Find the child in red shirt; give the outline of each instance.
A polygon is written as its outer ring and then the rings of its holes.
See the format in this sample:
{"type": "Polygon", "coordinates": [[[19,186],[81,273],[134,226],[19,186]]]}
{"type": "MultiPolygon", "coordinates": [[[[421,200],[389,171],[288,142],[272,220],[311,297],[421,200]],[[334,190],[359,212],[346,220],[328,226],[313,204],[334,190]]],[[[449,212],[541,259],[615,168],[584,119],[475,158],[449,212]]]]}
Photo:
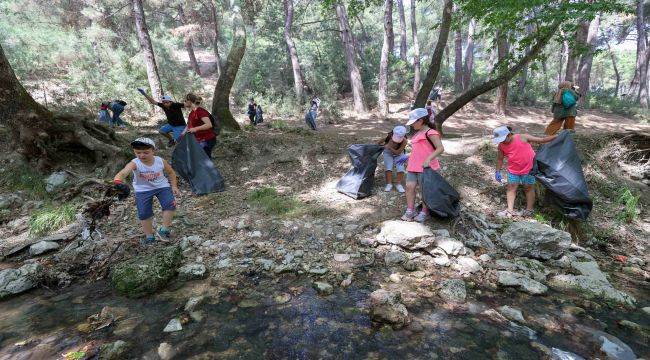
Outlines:
{"type": "Polygon", "coordinates": [[[198,143],[204,150],[209,158],[211,157],[212,150],[216,144],[216,136],[212,128],[212,123],[210,119],[210,113],[205,109],[200,106],[202,98],[192,93],[190,93],[185,96],[184,106],[191,109],[191,110],[188,116],[188,124],[185,132],[194,134],[198,143]]]}

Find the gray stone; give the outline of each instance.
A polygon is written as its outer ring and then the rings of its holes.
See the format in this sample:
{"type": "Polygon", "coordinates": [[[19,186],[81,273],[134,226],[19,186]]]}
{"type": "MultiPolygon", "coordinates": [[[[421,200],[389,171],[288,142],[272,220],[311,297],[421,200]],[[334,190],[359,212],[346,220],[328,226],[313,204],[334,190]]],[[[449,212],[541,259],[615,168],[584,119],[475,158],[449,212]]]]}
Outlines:
{"type": "Polygon", "coordinates": [[[571,237],[569,233],[555,229],[550,226],[533,222],[519,221],[511,224],[501,236],[501,242],[506,249],[517,255],[541,259],[546,260],[559,257],[571,246],[571,237]]]}
{"type": "Polygon", "coordinates": [[[415,271],[418,269],[418,265],[416,261],[410,260],[409,260],[402,264],[402,266],[403,268],[408,271],[415,271]]]}
{"type": "Polygon", "coordinates": [[[440,291],[438,293],[441,298],[449,302],[456,302],[460,303],[465,302],[466,296],[466,286],[464,281],[459,279],[449,279],[442,282],[440,291]]]}
{"type": "Polygon", "coordinates": [[[178,275],[180,279],[184,280],[188,280],[203,279],[207,274],[206,266],[203,264],[198,264],[187,264],[183,266],[178,269],[178,275]]]}
{"type": "Polygon", "coordinates": [[[505,305],[500,307],[497,310],[505,317],[510,320],[515,321],[520,323],[524,323],[526,321],[525,320],[521,311],[521,310],[505,305]]]}
{"type": "Polygon", "coordinates": [[[442,238],[444,239],[439,239],[435,241],[436,246],[442,249],[446,254],[454,256],[462,255],[466,255],[468,253],[468,249],[464,245],[463,243],[459,241],[452,238],[442,238]]]}
{"type": "Polygon", "coordinates": [[[62,186],[65,185],[69,177],[68,173],[64,171],[55,172],[50,175],[46,180],[46,190],[49,194],[53,192],[62,186]]]}
{"type": "Polygon", "coordinates": [[[128,358],[127,354],[130,349],[130,345],[126,342],[122,340],[118,340],[111,343],[101,345],[100,350],[99,358],[107,360],[118,360],[128,358]]]}
{"type": "Polygon", "coordinates": [[[529,293],[533,295],[540,295],[545,293],[548,289],[547,287],[539,282],[529,278],[523,275],[510,271],[498,271],[498,281],[499,285],[506,286],[512,286],[517,287],[521,290],[525,292],[529,293]]]}
{"type": "Polygon", "coordinates": [[[489,262],[493,259],[487,254],[483,254],[479,256],[479,260],[480,260],[485,263],[489,262]]]}
{"type": "Polygon", "coordinates": [[[141,297],[152,293],[162,288],[176,275],[179,264],[182,258],[182,252],[179,246],[170,246],[160,250],[125,261],[114,266],[111,275],[111,284],[120,294],[134,298],[141,297]]]}
{"type": "Polygon", "coordinates": [[[650,315],[650,305],[649,307],[644,307],[640,309],[647,315],[650,315]]]}
{"type": "Polygon", "coordinates": [[[314,289],[321,295],[325,296],[330,295],[333,293],[333,286],[326,282],[314,282],[313,285],[314,289]]]}
{"type": "Polygon", "coordinates": [[[269,271],[273,268],[274,262],[273,260],[267,259],[261,258],[263,259],[257,259],[256,258],[255,263],[261,266],[265,271],[269,271]]]}
{"type": "Polygon", "coordinates": [[[450,265],[451,263],[450,259],[449,258],[446,254],[439,254],[433,258],[433,263],[439,266],[445,267],[450,265]]]}
{"type": "Polygon", "coordinates": [[[587,344],[591,343],[607,356],[606,359],[621,360],[634,360],[638,358],[630,347],[619,339],[612,335],[599,330],[593,329],[585,326],[577,325],[576,328],[578,333],[582,333],[582,338],[587,344]]]}
{"type": "Polygon", "coordinates": [[[329,272],[329,269],[325,267],[313,267],[315,268],[310,268],[309,271],[310,274],[319,275],[323,275],[329,272]]]}
{"type": "Polygon", "coordinates": [[[393,266],[401,264],[408,260],[408,256],[402,251],[390,250],[392,251],[389,251],[385,254],[384,259],[386,266],[393,266]]]}
{"type": "Polygon", "coordinates": [[[29,249],[29,252],[30,256],[37,256],[42,254],[59,248],[60,246],[56,242],[50,241],[41,241],[39,242],[31,245],[29,249]]]}
{"type": "Polygon", "coordinates": [[[349,254],[341,253],[343,254],[334,254],[334,260],[338,262],[345,262],[351,259],[349,254]]]}
{"type": "Polygon", "coordinates": [[[426,225],[415,222],[408,222],[396,220],[390,220],[382,223],[380,232],[377,236],[377,240],[381,243],[389,243],[405,247],[411,245],[412,242],[422,237],[435,235],[426,225]]]}
{"type": "Polygon", "coordinates": [[[191,297],[186,303],[184,307],[185,311],[189,312],[193,311],[206,300],[206,296],[198,296],[196,297],[191,297]]]}
{"type": "Polygon", "coordinates": [[[172,319],[171,319],[163,330],[163,332],[167,332],[167,333],[180,331],[183,329],[179,318],[174,318],[172,319]]]}
{"type": "Polygon", "coordinates": [[[551,353],[551,360],[585,360],[584,358],[580,356],[573,353],[561,350],[556,348],[552,348],[551,353]]]}
{"type": "Polygon", "coordinates": [[[551,278],[548,283],[550,287],[557,291],[564,292],[573,292],[582,296],[588,299],[598,299],[624,305],[631,307],[635,307],[636,299],[627,293],[617,290],[608,282],[600,281],[591,277],[580,275],[557,275],[551,278]]]}
{"type": "Polygon", "coordinates": [[[481,265],[473,259],[469,257],[460,257],[456,259],[456,262],[452,266],[453,269],[458,271],[462,274],[470,274],[481,271],[482,269],[481,265]]]}
{"type": "Polygon", "coordinates": [[[390,292],[383,289],[379,289],[371,293],[369,303],[371,320],[378,323],[384,323],[389,325],[394,329],[400,329],[407,325],[410,321],[407,309],[401,302],[401,295],[397,292],[390,292]]]}
{"type": "Polygon", "coordinates": [[[174,349],[171,344],[165,343],[161,343],[158,348],[157,350],[158,356],[159,356],[161,360],[170,360],[176,355],[176,351],[174,349]]]}
{"type": "Polygon", "coordinates": [[[230,258],[226,258],[218,261],[216,265],[217,268],[222,269],[230,267],[232,262],[230,258]]]}
{"type": "Polygon", "coordinates": [[[16,269],[7,269],[0,271],[0,299],[27,291],[36,286],[38,281],[39,275],[42,270],[42,266],[37,263],[30,263],[16,269]]]}

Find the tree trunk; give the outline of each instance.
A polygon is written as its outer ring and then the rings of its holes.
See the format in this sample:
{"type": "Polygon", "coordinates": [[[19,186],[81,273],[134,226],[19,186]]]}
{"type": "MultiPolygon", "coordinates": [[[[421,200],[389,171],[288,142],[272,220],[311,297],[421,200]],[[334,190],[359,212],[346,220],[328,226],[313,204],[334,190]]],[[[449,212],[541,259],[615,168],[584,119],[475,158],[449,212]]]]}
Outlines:
{"type": "Polygon", "coordinates": [[[429,94],[433,87],[438,75],[444,52],[448,40],[452,19],[452,0],[445,0],[442,17],[442,21],[440,26],[438,40],[432,56],[430,64],[422,85],[417,95],[415,103],[417,107],[424,107],[429,94]]]}
{"type": "Polygon", "coordinates": [[[462,47],[462,33],[460,29],[455,31],[455,37],[454,42],[455,52],[454,75],[454,87],[456,92],[458,93],[462,92],[463,88],[463,70],[462,47]]]}
{"type": "Polygon", "coordinates": [[[301,68],[296,48],[291,34],[294,9],[293,4],[293,0],[283,0],[285,13],[284,36],[287,48],[287,52],[289,56],[292,68],[294,80],[294,90],[297,100],[302,103],[304,100],[303,96],[304,82],[301,68]]]}
{"type": "MultiPolygon", "coordinates": [[[[211,14],[214,26],[214,31],[215,33],[213,41],[213,49],[215,57],[216,69],[217,79],[220,77],[223,71],[223,66],[221,56],[219,50],[219,46],[220,28],[218,14],[216,6],[213,1],[209,1],[211,14]]],[[[223,3],[228,3],[227,1],[223,3]]]]}
{"type": "Polygon", "coordinates": [[[384,7],[384,33],[379,70],[378,97],[378,105],[380,114],[385,117],[389,112],[389,106],[387,96],[388,66],[389,48],[390,47],[389,40],[390,22],[392,22],[392,16],[393,0],[385,0],[384,7]]]}
{"type": "Polygon", "coordinates": [[[420,87],[420,52],[417,32],[416,15],[416,0],[411,0],[411,9],[410,16],[411,26],[412,40],[414,52],[414,75],[413,92],[417,93],[420,87]]]}
{"type": "Polygon", "coordinates": [[[213,97],[212,112],[221,122],[222,127],[233,130],[241,130],[241,128],[233,116],[230,110],[230,93],[235,80],[242,60],[246,50],[246,29],[244,24],[239,15],[235,15],[233,27],[233,38],[231,47],[228,54],[226,62],[222,69],[222,73],[219,77],[216,84],[213,97]]]}
{"type": "MultiPolygon", "coordinates": [[[[496,114],[501,115],[505,115],[507,110],[508,82],[506,82],[498,86],[497,93],[497,97],[495,105],[496,106],[495,110],[496,114]]],[[[497,32],[496,36],[497,38],[497,55],[498,59],[497,66],[507,57],[508,53],[508,43],[507,39],[503,33],[497,32]]],[[[524,63],[524,68],[526,65],[524,63]]]]}
{"type": "Polygon", "coordinates": [[[637,35],[636,58],[636,63],[634,76],[631,82],[629,93],[630,95],[634,94],[639,101],[641,87],[640,82],[641,78],[640,74],[646,65],[646,60],[645,56],[647,45],[647,40],[645,28],[644,9],[644,0],[636,0],[636,29],[637,35]]]}
{"type": "MultiPolygon", "coordinates": [[[[388,31],[389,51],[390,55],[394,53],[395,41],[395,37],[393,23],[392,16],[386,24],[386,19],[384,19],[385,24],[384,25],[385,30],[387,27],[388,31]]],[[[391,7],[392,9],[392,5],[391,3],[391,7]]]]}
{"type": "Polygon", "coordinates": [[[562,80],[563,82],[563,73],[565,58],[565,54],[569,53],[568,52],[568,44],[566,40],[562,42],[559,54],[557,79],[558,85],[562,80]]]}
{"type": "Polygon", "coordinates": [[[473,68],[474,60],[474,36],[476,24],[474,19],[470,19],[468,30],[467,45],[465,51],[465,58],[463,70],[463,89],[468,89],[470,85],[473,68]]]}
{"type": "Polygon", "coordinates": [[[407,34],[405,16],[405,12],[404,7],[403,0],[397,0],[399,16],[400,26],[400,59],[407,62],[407,34]]]}
{"type": "MultiPolygon", "coordinates": [[[[195,73],[200,76],[201,74],[200,67],[196,58],[194,51],[193,45],[193,41],[191,36],[187,36],[184,40],[185,46],[188,53],[189,61],[190,59],[190,64],[195,73]]],[[[179,19],[182,26],[187,24],[183,9],[179,4],[178,9],[179,19]]]]}
{"type": "Polygon", "coordinates": [[[368,110],[365,102],[365,93],[359,69],[357,66],[355,58],[356,50],[353,42],[352,35],[345,6],[340,2],[336,2],[335,7],[339,25],[340,34],[344,49],[346,60],[348,73],[350,80],[354,103],[354,110],[358,112],[364,112],[368,110]]]}
{"type": "Polygon", "coordinates": [[[438,129],[442,131],[442,125],[444,121],[476,97],[501,85],[506,83],[520,71],[527,64],[535,58],[543,49],[553,36],[561,24],[561,20],[557,20],[538,38],[536,43],[532,46],[530,50],[512,66],[493,79],[490,79],[483,83],[467,90],[435,115],[435,121],[438,129]]]}
{"type": "Polygon", "coordinates": [[[140,46],[143,54],[146,67],[148,80],[153,98],[156,99],[160,99],[163,93],[162,87],[151,41],[148,30],[142,5],[142,0],[131,0],[136,31],[140,46]]]}
{"type": "MultiPolygon", "coordinates": [[[[528,65],[529,64],[525,65],[520,74],[518,85],[519,94],[520,96],[524,94],[528,76],[528,65]]],[[[527,32],[532,34],[533,30],[533,29],[532,25],[528,24],[527,27],[527,32]]],[[[526,46],[526,51],[528,52],[530,48],[530,46],[526,46]]],[[[546,69],[544,69],[544,75],[546,78],[546,69]]]]}
{"type": "Polygon", "coordinates": [[[577,76],[578,63],[580,59],[581,52],[581,48],[584,47],[587,40],[589,25],[589,21],[582,21],[579,25],[576,31],[574,47],[569,50],[569,54],[567,60],[565,80],[574,82],[577,76]]]}
{"type": "Polygon", "coordinates": [[[614,97],[618,99],[620,84],[620,74],[618,68],[615,54],[612,50],[609,41],[607,41],[607,46],[610,57],[612,63],[613,71],[614,69],[616,79],[614,97]]]}
{"type": "Polygon", "coordinates": [[[588,48],[587,52],[582,55],[579,65],[579,70],[577,84],[580,87],[580,91],[582,95],[579,100],[580,105],[585,103],[586,96],[589,92],[590,82],[590,78],[593,60],[600,22],[600,14],[597,14],[590,24],[588,30],[588,34],[586,44],[588,48]]]}

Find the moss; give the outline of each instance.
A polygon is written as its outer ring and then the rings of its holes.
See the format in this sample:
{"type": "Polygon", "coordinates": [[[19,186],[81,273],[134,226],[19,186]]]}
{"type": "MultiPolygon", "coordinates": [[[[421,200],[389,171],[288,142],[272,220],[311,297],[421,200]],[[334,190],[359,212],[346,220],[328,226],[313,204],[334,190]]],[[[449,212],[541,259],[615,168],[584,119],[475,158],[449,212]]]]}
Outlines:
{"type": "Polygon", "coordinates": [[[115,266],[111,274],[111,283],[118,293],[127,297],[136,298],[144,296],[155,292],[162,288],[176,275],[177,269],[182,259],[181,249],[177,246],[170,246],[159,251],[153,254],[144,255],[134,259],[123,262],[115,266]]]}

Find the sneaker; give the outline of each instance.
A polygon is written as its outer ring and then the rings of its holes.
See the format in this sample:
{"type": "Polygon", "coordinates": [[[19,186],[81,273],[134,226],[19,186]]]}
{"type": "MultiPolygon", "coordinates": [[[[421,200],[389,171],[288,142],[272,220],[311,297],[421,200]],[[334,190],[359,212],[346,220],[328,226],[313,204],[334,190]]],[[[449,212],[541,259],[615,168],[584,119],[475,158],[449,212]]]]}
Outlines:
{"type": "Polygon", "coordinates": [[[424,212],[420,211],[414,219],[416,222],[423,223],[428,218],[428,214],[424,212]]]}
{"type": "Polygon", "coordinates": [[[524,217],[532,217],[534,215],[534,211],[532,210],[525,210],[521,212],[521,216],[524,217]]]}
{"type": "Polygon", "coordinates": [[[387,184],[385,187],[385,192],[389,192],[392,191],[393,185],[391,184],[387,184]]]}
{"type": "Polygon", "coordinates": [[[152,233],[151,235],[147,235],[144,239],[140,241],[141,245],[149,245],[154,243],[155,241],[155,237],[152,233]]]}
{"type": "Polygon", "coordinates": [[[416,210],[413,210],[407,209],[401,218],[401,220],[406,221],[412,221],[415,216],[417,215],[415,211],[416,210]]]}
{"type": "Polygon", "coordinates": [[[404,188],[401,184],[397,184],[395,187],[398,192],[401,193],[405,193],[405,189],[404,188]]]}
{"type": "Polygon", "coordinates": [[[171,233],[170,230],[161,226],[160,228],[159,226],[157,233],[163,242],[165,242],[169,241],[171,237],[171,233]]]}
{"type": "Polygon", "coordinates": [[[511,218],[515,216],[515,213],[510,211],[506,209],[506,210],[501,211],[496,214],[497,217],[502,218],[511,218]]]}

